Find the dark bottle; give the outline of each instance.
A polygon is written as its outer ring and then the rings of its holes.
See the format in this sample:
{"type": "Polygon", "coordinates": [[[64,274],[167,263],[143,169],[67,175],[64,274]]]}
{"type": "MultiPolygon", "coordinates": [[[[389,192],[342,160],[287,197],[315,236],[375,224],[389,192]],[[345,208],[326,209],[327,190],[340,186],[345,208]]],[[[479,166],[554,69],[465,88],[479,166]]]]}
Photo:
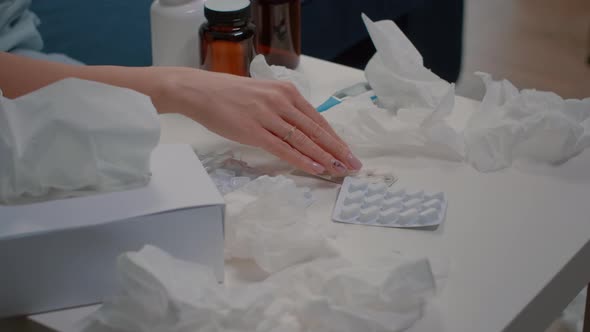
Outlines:
{"type": "Polygon", "coordinates": [[[255,33],[255,27],[251,22],[251,9],[249,0],[207,0],[205,4],[205,16],[208,21],[202,25],[200,30],[201,48],[201,68],[206,70],[244,76],[249,76],[249,66],[255,55],[254,37],[255,33]]]}
{"type": "Polygon", "coordinates": [[[256,41],[256,49],[258,54],[264,54],[268,63],[274,65],[279,65],[294,69],[298,66],[301,53],[301,0],[253,0],[252,10],[253,20],[257,28],[256,41]]]}

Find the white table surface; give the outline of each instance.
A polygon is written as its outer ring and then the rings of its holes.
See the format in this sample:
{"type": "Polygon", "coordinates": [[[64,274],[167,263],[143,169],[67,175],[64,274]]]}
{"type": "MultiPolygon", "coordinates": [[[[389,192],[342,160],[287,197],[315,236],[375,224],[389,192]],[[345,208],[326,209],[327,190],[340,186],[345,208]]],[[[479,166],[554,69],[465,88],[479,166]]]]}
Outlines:
{"type": "MultiPolygon", "coordinates": [[[[314,188],[315,202],[310,211],[313,221],[332,228],[337,236],[336,242],[346,255],[360,257],[397,251],[417,256],[424,255],[448,262],[448,278],[437,296],[426,308],[424,318],[409,331],[416,332],[453,332],[542,331],[590,280],[590,150],[557,167],[515,167],[491,174],[482,174],[465,164],[418,158],[409,159],[392,156],[364,161],[366,167],[389,168],[406,183],[446,192],[449,202],[446,222],[437,231],[424,231],[376,228],[331,223],[330,216],[339,187],[325,184],[314,188]]],[[[364,77],[361,71],[303,56],[301,70],[307,74],[312,84],[313,102],[317,105],[335,91],[361,81],[364,77]]],[[[200,150],[220,149],[228,145],[226,141],[205,133],[202,127],[179,116],[163,117],[163,142],[187,142],[200,150]]],[[[97,307],[87,307],[34,316],[30,318],[58,331],[69,332],[78,331],[77,322],[97,307]]],[[[471,111],[478,106],[477,102],[457,96],[455,110],[449,122],[455,127],[462,128],[471,111]]],[[[258,162],[265,159],[273,168],[273,162],[263,154],[246,149],[242,157],[258,162]]],[[[243,282],[233,266],[228,266],[225,277],[228,283],[243,282]]],[[[310,179],[300,179],[302,185],[313,185],[310,179]]]]}

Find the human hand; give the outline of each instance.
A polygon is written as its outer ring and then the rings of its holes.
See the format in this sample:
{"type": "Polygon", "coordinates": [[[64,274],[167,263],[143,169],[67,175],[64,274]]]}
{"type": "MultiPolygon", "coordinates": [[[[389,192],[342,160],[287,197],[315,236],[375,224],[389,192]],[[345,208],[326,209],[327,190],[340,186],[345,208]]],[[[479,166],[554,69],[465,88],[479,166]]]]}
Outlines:
{"type": "Polygon", "coordinates": [[[278,81],[261,81],[253,79],[186,68],[154,67],[157,80],[162,83],[161,88],[152,97],[155,106],[160,113],[174,112],[183,114],[195,120],[217,134],[240,143],[262,148],[300,169],[313,174],[327,173],[332,175],[343,176],[359,170],[362,166],[361,162],[353,155],[348,147],[338,136],[323,117],[303,98],[292,84],[278,81]]]}

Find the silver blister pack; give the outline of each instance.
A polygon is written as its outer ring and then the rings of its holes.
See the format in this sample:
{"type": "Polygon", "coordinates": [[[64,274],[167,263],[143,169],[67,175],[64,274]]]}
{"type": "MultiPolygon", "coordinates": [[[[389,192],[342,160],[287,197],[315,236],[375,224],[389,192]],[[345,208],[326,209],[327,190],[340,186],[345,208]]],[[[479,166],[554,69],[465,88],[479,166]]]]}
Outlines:
{"type": "Polygon", "coordinates": [[[428,193],[421,190],[412,190],[396,185],[389,185],[383,181],[376,181],[364,178],[346,177],[343,182],[331,219],[338,222],[386,227],[413,228],[431,227],[439,225],[443,222],[446,216],[447,202],[445,195],[441,192],[428,193]]]}
{"type": "Polygon", "coordinates": [[[232,152],[224,152],[222,153],[214,153],[198,156],[209,175],[221,194],[225,195],[238,189],[257,178],[263,174],[259,171],[251,167],[246,163],[240,160],[234,159],[232,152]]]}

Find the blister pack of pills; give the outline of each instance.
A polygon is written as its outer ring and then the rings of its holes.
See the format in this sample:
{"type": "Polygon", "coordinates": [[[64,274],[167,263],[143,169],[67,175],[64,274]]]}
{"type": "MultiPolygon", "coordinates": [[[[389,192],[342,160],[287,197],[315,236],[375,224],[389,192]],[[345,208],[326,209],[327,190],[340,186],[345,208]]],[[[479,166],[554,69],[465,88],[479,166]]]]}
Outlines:
{"type": "Polygon", "coordinates": [[[444,193],[440,192],[427,193],[422,190],[411,190],[398,185],[390,186],[382,181],[373,181],[369,179],[361,179],[347,176],[342,184],[333,213],[332,219],[338,222],[386,227],[411,228],[433,227],[441,224],[446,217],[447,201],[444,193]]]}
{"type": "MultiPolygon", "coordinates": [[[[366,179],[372,181],[381,181],[385,183],[389,186],[396,182],[398,180],[396,176],[390,171],[382,171],[374,169],[363,169],[354,175],[355,178],[361,178],[366,179]]],[[[333,183],[342,184],[345,178],[345,177],[334,176],[330,175],[312,175],[298,170],[294,170],[291,174],[297,176],[301,176],[319,178],[333,183]]]]}
{"type": "Polygon", "coordinates": [[[250,167],[244,162],[233,158],[233,154],[230,152],[225,152],[221,153],[215,153],[204,155],[198,155],[205,169],[222,195],[225,195],[238,189],[262,175],[262,173],[251,167],[250,167]]]}

